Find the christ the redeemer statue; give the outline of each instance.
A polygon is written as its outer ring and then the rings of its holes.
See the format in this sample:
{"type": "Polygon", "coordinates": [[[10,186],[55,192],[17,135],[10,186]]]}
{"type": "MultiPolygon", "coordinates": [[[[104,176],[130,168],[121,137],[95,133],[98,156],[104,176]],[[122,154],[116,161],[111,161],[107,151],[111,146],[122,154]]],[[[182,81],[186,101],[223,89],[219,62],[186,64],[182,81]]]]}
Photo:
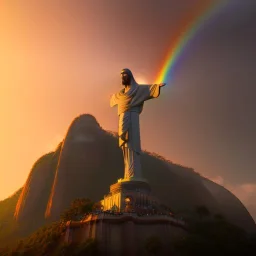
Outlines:
{"type": "Polygon", "coordinates": [[[164,83],[148,85],[139,85],[135,80],[132,73],[129,69],[123,69],[121,72],[122,85],[123,84],[125,88],[120,91],[112,96],[110,102],[111,107],[118,105],[119,125],[118,133],[119,137],[119,146],[122,148],[124,160],[124,179],[127,180],[134,179],[138,179],[142,178],[141,171],[141,165],[140,158],[141,152],[140,133],[139,116],[143,109],[144,102],[149,99],[156,98],[160,95],[160,88],[166,84],[164,83]]]}

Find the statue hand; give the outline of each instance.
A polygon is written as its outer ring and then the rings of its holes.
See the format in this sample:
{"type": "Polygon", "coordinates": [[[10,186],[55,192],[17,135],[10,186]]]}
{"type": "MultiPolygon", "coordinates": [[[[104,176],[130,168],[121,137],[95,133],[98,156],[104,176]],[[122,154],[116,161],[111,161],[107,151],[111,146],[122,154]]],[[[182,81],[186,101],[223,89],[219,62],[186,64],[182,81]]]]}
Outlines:
{"type": "Polygon", "coordinates": [[[165,86],[167,84],[165,83],[161,83],[160,82],[159,87],[165,86]]]}

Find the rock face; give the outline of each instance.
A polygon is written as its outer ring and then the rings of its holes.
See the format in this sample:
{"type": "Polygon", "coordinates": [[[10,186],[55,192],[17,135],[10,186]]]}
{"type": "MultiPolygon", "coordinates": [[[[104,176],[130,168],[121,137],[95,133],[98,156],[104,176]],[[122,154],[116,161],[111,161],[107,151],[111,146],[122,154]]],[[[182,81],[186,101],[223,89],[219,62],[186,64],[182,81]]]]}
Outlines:
{"type": "MultiPolygon", "coordinates": [[[[118,179],[123,177],[123,162],[122,153],[118,145],[118,141],[116,135],[103,130],[97,121],[92,115],[85,114],[79,116],[71,123],[63,142],[59,146],[56,151],[48,154],[39,159],[33,168],[24,187],[16,208],[15,217],[19,220],[28,220],[36,216],[39,222],[45,217],[50,220],[55,220],[59,219],[60,215],[71,203],[74,199],[83,197],[89,198],[95,201],[101,200],[103,196],[108,193],[110,185],[116,182],[118,179]]],[[[143,175],[148,181],[152,189],[153,194],[158,197],[161,202],[173,209],[174,212],[181,215],[188,214],[195,214],[195,207],[204,205],[214,214],[222,214],[230,221],[248,230],[255,229],[255,224],[249,213],[237,198],[224,188],[202,177],[193,171],[193,169],[174,164],[158,156],[147,152],[143,152],[142,157],[142,165],[143,175]]]]}
{"type": "Polygon", "coordinates": [[[97,189],[97,183],[91,182],[101,178],[100,171],[104,169],[104,161],[105,149],[102,142],[104,131],[102,130],[94,117],[90,115],[84,115],[75,119],[68,130],[67,135],[62,146],[58,164],[56,171],[53,185],[47,207],[46,216],[54,219],[58,219],[62,211],[69,206],[72,201],[76,198],[87,196],[92,199],[96,199],[93,191],[97,189]],[[89,184],[93,190],[86,188],[89,184]]]}
{"type": "Polygon", "coordinates": [[[43,156],[36,162],[32,168],[25,184],[22,190],[21,194],[17,203],[15,212],[14,216],[18,221],[22,221],[29,216],[33,216],[34,221],[44,218],[44,213],[50,193],[49,192],[52,186],[57,163],[59,156],[61,144],[60,144],[56,151],[47,154],[43,156]]]}

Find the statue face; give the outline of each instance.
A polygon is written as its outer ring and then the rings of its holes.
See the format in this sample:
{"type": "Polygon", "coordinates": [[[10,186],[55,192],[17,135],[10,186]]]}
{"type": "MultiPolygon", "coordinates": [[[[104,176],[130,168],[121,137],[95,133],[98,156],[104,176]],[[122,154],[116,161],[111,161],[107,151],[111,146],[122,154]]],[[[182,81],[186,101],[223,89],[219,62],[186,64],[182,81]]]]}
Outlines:
{"type": "Polygon", "coordinates": [[[125,73],[121,73],[122,85],[130,85],[131,81],[131,77],[126,73],[124,72],[125,73]]]}

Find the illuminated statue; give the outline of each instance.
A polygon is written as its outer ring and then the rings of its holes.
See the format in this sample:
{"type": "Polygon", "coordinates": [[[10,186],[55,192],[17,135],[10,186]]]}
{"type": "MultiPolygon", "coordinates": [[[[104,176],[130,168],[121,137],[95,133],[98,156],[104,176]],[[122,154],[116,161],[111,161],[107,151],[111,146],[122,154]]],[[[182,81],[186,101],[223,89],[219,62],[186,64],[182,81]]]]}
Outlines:
{"type": "Polygon", "coordinates": [[[116,105],[118,106],[119,124],[118,134],[119,136],[119,145],[122,149],[123,153],[125,170],[124,171],[124,179],[127,180],[134,179],[138,179],[142,178],[141,171],[141,165],[140,158],[141,150],[140,133],[139,116],[143,109],[144,102],[149,99],[156,98],[160,95],[160,88],[166,84],[164,83],[148,85],[139,85],[135,80],[132,73],[129,69],[123,69],[121,72],[122,85],[126,88],[111,96],[110,105],[112,107],[116,105]]]}

